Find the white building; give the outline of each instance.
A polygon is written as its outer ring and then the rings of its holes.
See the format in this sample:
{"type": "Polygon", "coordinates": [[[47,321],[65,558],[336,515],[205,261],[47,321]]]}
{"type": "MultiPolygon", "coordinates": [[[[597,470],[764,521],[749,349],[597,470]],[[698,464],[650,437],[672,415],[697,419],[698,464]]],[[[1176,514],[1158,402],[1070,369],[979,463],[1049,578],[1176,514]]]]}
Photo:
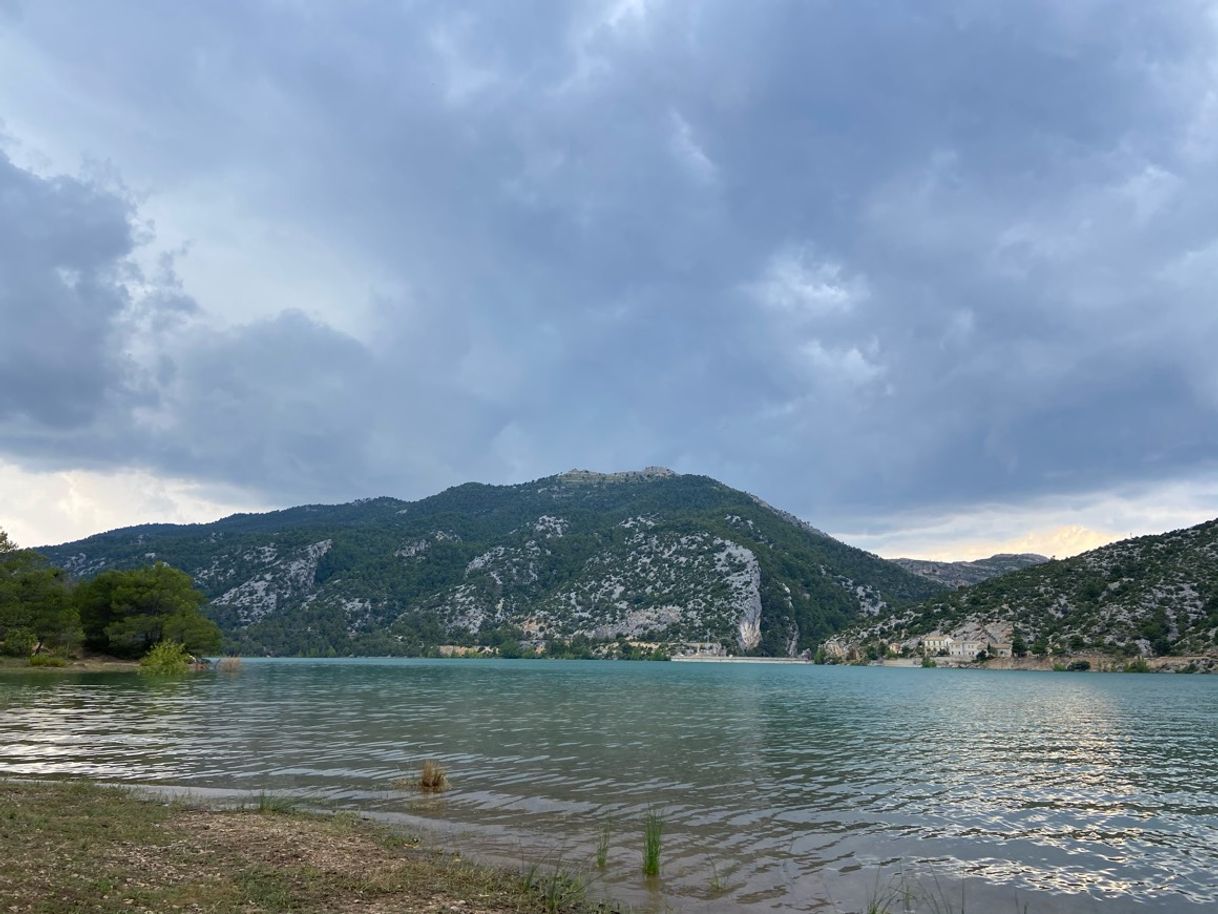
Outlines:
{"type": "Polygon", "coordinates": [[[987,649],[987,642],[979,640],[969,639],[964,639],[960,640],[953,640],[947,648],[949,656],[962,659],[973,660],[976,658],[977,654],[987,649]]]}
{"type": "Polygon", "coordinates": [[[927,653],[936,654],[942,651],[950,652],[952,646],[955,642],[951,636],[940,633],[933,633],[926,636],[922,639],[923,650],[927,653]]]}

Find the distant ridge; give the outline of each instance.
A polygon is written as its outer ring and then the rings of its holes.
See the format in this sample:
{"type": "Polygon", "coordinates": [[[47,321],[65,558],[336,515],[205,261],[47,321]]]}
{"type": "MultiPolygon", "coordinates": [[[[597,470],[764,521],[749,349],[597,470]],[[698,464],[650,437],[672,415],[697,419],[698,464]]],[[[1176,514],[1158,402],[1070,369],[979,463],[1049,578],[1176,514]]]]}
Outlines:
{"type": "Polygon", "coordinates": [[[940,561],[897,558],[892,561],[909,571],[948,587],[970,586],[993,577],[1049,561],[1048,557],[1034,553],[1016,554],[999,553],[988,558],[969,561],[940,561]]]}
{"type": "Polygon", "coordinates": [[[914,606],[888,608],[845,633],[839,641],[857,646],[875,641],[912,643],[926,633],[966,633],[984,627],[1004,627],[1018,633],[1033,653],[1065,653],[1089,651],[1147,658],[1172,654],[1218,654],[1218,519],[1189,528],[1121,541],[1067,559],[1042,562],[986,580],[961,591],[945,592],[914,606]]]}

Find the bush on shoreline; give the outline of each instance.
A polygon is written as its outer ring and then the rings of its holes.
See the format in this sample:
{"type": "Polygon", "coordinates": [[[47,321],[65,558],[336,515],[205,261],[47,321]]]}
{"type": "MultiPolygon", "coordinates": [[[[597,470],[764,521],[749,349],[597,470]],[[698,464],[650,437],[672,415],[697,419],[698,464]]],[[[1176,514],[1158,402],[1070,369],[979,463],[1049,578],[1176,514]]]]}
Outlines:
{"type": "Polygon", "coordinates": [[[156,675],[178,675],[186,673],[189,669],[193,659],[183,644],[172,641],[161,641],[154,645],[140,661],[140,671],[145,674],[156,675]]]}

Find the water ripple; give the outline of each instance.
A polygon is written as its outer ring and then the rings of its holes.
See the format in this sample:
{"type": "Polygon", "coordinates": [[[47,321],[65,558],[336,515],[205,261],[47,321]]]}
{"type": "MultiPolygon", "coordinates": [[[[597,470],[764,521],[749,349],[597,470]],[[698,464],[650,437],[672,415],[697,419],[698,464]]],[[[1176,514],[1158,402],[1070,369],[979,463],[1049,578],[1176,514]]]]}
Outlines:
{"type": "Polygon", "coordinates": [[[133,675],[7,676],[0,682],[0,775],[88,777],[189,787],[280,790],[406,822],[435,824],[501,859],[559,855],[568,862],[590,860],[601,823],[611,822],[615,837],[605,881],[611,893],[657,900],[638,874],[638,820],[650,807],[664,808],[667,824],[663,902],[708,909],[848,909],[890,870],[968,891],[972,905],[1009,907],[1012,897],[1044,910],[1198,911],[1218,903],[1218,678],[1031,674],[830,668],[584,663],[247,661],[238,676],[204,676],[160,684],[133,675]],[[449,767],[454,789],[428,799],[390,786],[428,757],[449,767]],[[726,890],[708,892],[712,878],[726,890]]]}

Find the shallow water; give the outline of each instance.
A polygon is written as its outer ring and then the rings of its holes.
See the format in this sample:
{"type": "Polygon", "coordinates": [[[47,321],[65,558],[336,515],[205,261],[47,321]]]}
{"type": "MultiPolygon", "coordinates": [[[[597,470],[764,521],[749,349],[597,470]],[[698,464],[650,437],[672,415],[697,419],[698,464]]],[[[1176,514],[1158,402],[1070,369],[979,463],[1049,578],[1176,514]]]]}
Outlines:
{"type": "MultiPolygon", "coordinates": [[[[1036,673],[765,665],[524,661],[247,660],[237,675],[203,673],[178,681],[152,681],[134,674],[6,675],[0,678],[0,775],[77,776],[161,785],[290,792],[317,803],[376,813],[498,860],[556,862],[594,874],[596,889],[638,905],[690,910],[854,910],[895,883],[972,910],[1049,912],[1146,910],[1198,912],[1218,909],[1218,677],[1036,673]],[[641,820],[649,807],[663,810],[666,828],[661,879],[641,876],[641,820]],[[453,789],[435,798],[391,788],[391,780],[414,773],[424,758],[439,759],[449,770],[453,789]],[[612,833],[608,867],[600,874],[592,864],[597,834],[607,821],[612,833]]],[[[934,910],[926,897],[909,909],[934,910]]]]}

